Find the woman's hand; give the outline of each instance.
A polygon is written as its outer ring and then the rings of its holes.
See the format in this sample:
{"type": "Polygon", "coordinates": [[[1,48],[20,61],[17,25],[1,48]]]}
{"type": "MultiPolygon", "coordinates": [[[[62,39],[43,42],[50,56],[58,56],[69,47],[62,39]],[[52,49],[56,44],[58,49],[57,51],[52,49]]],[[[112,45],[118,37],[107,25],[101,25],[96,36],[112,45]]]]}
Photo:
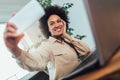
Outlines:
{"type": "Polygon", "coordinates": [[[62,19],[64,29],[63,32],[63,36],[64,38],[67,34],[66,29],[66,22],[63,20],[62,19]]]}
{"type": "Polygon", "coordinates": [[[17,28],[15,24],[9,22],[6,24],[6,28],[4,34],[4,40],[7,47],[11,52],[17,52],[15,50],[19,47],[17,46],[19,42],[22,38],[24,35],[23,33],[18,35],[17,32],[17,28]]]}
{"type": "Polygon", "coordinates": [[[66,26],[66,22],[63,20],[62,19],[64,29],[63,33],[63,37],[69,40],[70,41],[72,41],[72,37],[67,33],[66,26]]]}

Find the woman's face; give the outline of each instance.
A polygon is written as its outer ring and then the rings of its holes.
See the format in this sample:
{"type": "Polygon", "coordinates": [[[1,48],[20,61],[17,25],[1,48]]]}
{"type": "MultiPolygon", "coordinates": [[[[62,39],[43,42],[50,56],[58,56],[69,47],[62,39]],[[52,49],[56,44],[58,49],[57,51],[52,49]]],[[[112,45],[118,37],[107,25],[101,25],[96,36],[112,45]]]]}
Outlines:
{"type": "Polygon", "coordinates": [[[64,24],[61,18],[57,15],[54,14],[52,15],[48,18],[47,24],[48,23],[49,30],[51,34],[51,36],[56,36],[54,37],[62,36],[64,29],[64,24]]]}

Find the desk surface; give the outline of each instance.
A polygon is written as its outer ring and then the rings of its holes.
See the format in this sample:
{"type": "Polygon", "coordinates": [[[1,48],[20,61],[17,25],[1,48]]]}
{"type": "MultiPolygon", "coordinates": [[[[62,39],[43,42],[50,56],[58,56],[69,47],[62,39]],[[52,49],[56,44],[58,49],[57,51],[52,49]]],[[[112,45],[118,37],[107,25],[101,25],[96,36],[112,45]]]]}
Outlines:
{"type": "Polygon", "coordinates": [[[115,54],[110,61],[109,60],[108,64],[101,68],[97,70],[81,76],[79,76],[73,79],[74,80],[89,80],[87,79],[92,80],[96,80],[97,78],[97,80],[102,78],[103,77],[108,75],[117,71],[120,71],[120,49],[116,52],[116,56],[115,54]]]}

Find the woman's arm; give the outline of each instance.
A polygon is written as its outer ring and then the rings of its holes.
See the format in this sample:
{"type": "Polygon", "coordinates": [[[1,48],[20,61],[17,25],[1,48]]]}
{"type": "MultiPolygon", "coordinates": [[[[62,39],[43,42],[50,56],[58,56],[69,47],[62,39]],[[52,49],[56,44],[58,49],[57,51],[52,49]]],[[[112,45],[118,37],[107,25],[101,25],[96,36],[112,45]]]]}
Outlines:
{"type": "Polygon", "coordinates": [[[29,70],[43,70],[46,66],[49,60],[50,62],[53,57],[51,57],[53,56],[49,54],[49,50],[47,49],[50,49],[46,46],[45,45],[47,44],[44,44],[40,47],[38,49],[35,53],[31,54],[30,54],[26,51],[23,50],[18,47],[18,44],[21,39],[22,39],[23,35],[23,34],[18,35],[17,33],[17,29],[16,25],[12,24],[14,23],[9,23],[9,21],[6,26],[6,28],[4,34],[4,40],[7,47],[12,54],[15,59],[16,59],[18,64],[23,68],[29,70]]]}
{"type": "Polygon", "coordinates": [[[65,21],[63,21],[64,27],[63,37],[69,41],[74,47],[77,51],[78,52],[82,55],[86,55],[86,54],[90,53],[90,49],[87,44],[82,41],[78,39],[72,38],[68,33],[67,35],[66,29],[66,25],[65,21]]]}

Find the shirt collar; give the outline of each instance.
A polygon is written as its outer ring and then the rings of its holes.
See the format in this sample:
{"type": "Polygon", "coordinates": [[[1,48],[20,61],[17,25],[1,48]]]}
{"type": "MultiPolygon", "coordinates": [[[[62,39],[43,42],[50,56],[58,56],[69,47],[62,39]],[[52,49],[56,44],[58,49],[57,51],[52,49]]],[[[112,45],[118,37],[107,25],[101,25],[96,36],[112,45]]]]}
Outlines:
{"type": "Polygon", "coordinates": [[[50,35],[49,39],[52,43],[59,42],[59,43],[63,43],[64,39],[63,37],[62,40],[62,41],[55,38],[51,36],[50,35]]]}

